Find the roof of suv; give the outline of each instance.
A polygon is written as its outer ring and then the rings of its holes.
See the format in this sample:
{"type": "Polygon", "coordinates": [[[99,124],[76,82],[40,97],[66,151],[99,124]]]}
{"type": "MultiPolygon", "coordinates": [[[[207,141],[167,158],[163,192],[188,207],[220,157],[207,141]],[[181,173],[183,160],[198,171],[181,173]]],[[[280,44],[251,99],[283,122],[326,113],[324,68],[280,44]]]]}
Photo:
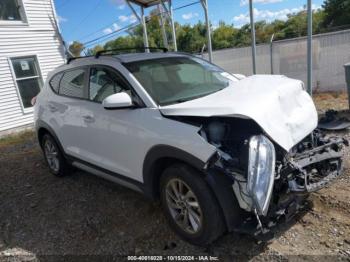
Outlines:
{"type": "Polygon", "coordinates": [[[97,59],[116,59],[120,62],[122,63],[126,63],[138,61],[154,59],[161,58],[179,57],[192,56],[189,54],[177,52],[165,52],[167,53],[158,52],[156,53],[131,53],[115,55],[101,55],[97,58],[95,56],[91,56],[74,58],[68,63],[71,64],[78,64],[83,61],[86,63],[87,61],[91,61],[91,63],[95,63],[97,59]]]}
{"type": "Polygon", "coordinates": [[[141,52],[143,53],[131,53],[115,55],[100,55],[97,59],[95,56],[91,56],[74,58],[66,64],[64,64],[56,68],[51,74],[54,74],[63,70],[69,69],[76,66],[85,65],[92,65],[98,63],[98,61],[108,60],[109,61],[113,60],[120,63],[126,63],[147,60],[162,58],[179,57],[188,57],[193,55],[185,53],[177,52],[165,52],[167,53],[159,52],[147,53],[141,52]]]}
{"type": "Polygon", "coordinates": [[[176,57],[180,57],[189,56],[188,54],[175,52],[167,52],[165,53],[159,52],[155,53],[132,53],[116,55],[112,56],[118,58],[122,63],[126,63],[144,60],[155,59],[159,58],[176,57]]]}

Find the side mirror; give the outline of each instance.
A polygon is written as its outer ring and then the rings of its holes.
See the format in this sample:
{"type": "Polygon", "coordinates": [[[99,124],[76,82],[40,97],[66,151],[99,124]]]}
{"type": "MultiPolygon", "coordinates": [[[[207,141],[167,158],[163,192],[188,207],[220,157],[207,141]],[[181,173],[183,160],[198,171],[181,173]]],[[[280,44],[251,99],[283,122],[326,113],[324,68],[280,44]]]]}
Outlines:
{"type": "Polygon", "coordinates": [[[128,94],[124,92],[120,92],[109,96],[104,99],[102,103],[103,107],[106,109],[115,109],[128,108],[133,107],[133,103],[131,98],[128,94]]]}

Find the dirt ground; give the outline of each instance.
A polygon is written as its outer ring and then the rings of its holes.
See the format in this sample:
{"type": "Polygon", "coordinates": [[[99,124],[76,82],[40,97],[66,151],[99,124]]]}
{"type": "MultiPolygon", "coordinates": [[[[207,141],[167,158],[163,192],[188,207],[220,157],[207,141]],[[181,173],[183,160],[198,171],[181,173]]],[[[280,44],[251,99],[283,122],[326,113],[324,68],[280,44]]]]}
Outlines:
{"type": "MultiPolygon", "coordinates": [[[[350,149],[346,151],[346,166],[344,175],[329,187],[310,196],[312,207],[310,211],[295,223],[279,231],[274,239],[268,242],[261,242],[249,236],[240,234],[227,234],[207,248],[193,246],[179,239],[168,227],[158,203],[151,203],[140,194],[80,171],[62,179],[50,175],[34,135],[31,131],[0,140],[0,261],[47,261],[51,260],[74,261],[86,259],[83,261],[124,260],[126,255],[211,255],[223,260],[231,261],[235,259],[262,261],[276,260],[281,261],[290,260],[299,261],[308,260],[319,261],[342,260],[350,261],[350,149]]],[[[347,109],[347,97],[343,94],[319,94],[314,97],[319,111],[324,112],[327,108],[339,109],[347,109]]],[[[338,134],[350,138],[350,132],[343,132],[338,134]]]]}

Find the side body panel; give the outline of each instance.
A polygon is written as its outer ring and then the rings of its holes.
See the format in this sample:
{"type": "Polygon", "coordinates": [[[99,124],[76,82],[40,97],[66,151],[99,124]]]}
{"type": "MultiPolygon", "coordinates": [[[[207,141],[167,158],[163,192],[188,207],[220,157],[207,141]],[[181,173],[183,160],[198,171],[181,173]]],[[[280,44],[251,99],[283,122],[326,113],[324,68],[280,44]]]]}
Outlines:
{"type": "Polygon", "coordinates": [[[198,133],[198,128],[193,126],[165,118],[159,113],[158,109],[144,108],[107,110],[103,108],[101,104],[86,101],[86,106],[81,107],[82,115],[88,115],[95,120],[89,123],[84,122],[84,127],[80,139],[84,140],[82,151],[88,153],[81,156],[84,160],[93,164],[98,165],[113,172],[123,175],[138,181],[143,182],[143,169],[145,157],[150,149],[158,145],[165,145],[174,147],[180,149],[193,155],[204,162],[214,153],[216,149],[205,141],[198,133]]]}
{"type": "MultiPolygon", "coordinates": [[[[163,117],[153,102],[138,83],[118,61],[114,60],[99,60],[99,65],[112,66],[122,73],[147,106],[143,108],[106,110],[101,104],[82,99],[67,98],[55,94],[47,84],[38,97],[35,112],[35,119],[46,123],[56,134],[66,154],[83,160],[97,166],[143,183],[143,168],[146,155],[154,146],[165,145],[184,151],[205,163],[217,149],[213,146],[207,143],[198,133],[199,128],[191,125],[163,117]],[[51,100],[59,104],[57,112],[51,113],[47,105],[51,100]],[[90,121],[85,121],[85,116],[89,116],[90,121]]],[[[66,66],[68,70],[73,66],[66,66]]],[[[81,63],[80,66],[88,64],[81,63]]]]}
{"type": "Polygon", "coordinates": [[[34,114],[36,126],[39,120],[42,121],[52,129],[59,140],[66,154],[76,156],[80,155],[80,146],[83,142],[78,135],[73,134],[79,134],[83,125],[80,112],[81,100],[57,95],[49,87],[45,85],[45,87],[38,96],[34,114]]]}

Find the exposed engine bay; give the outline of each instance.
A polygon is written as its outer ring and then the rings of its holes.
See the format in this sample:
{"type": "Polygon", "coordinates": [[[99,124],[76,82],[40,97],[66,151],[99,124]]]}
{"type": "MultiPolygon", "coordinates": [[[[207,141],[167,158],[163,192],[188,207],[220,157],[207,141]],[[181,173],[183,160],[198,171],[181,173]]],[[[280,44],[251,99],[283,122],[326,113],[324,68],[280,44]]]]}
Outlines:
{"type": "Polygon", "coordinates": [[[346,140],[338,137],[332,137],[322,134],[319,130],[314,131],[295,146],[288,152],[265,136],[263,131],[254,121],[247,119],[217,117],[215,118],[186,118],[185,121],[200,126],[199,134],[209,143],[215,146],[217,150],[215,154],[206,165],[206,169],[215,168],[220,170],[233,181],[232,188],[239,204],[240,208],[255,215],[260,228],[263,229],[265,220],[269,225],[272,219],[277,219],[281,216],[292,215],[298,208],[298,201],[310,192],[316,191],[324,187],[342,173],[342,147],[349,144],[346,140]]]}

